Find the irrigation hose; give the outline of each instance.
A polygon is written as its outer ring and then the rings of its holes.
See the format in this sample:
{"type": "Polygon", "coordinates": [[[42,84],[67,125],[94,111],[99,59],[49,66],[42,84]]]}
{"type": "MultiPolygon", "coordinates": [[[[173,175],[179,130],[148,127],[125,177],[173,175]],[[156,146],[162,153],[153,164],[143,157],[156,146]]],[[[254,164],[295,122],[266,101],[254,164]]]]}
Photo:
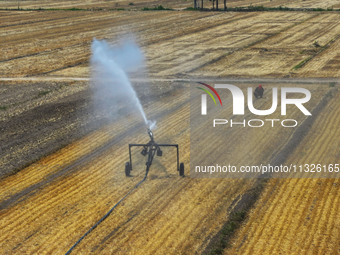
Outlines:
{"type": "Polygon", "coordinates": [[[110,215],[119,204],[123,201],[135,190],[146,180],[148,174],[149,166],[147,166],[147,170],[143,179],[135,185],[132,189],[128,191],[126,195],[121,198],[103,217],[94,225],[73,245],[66,253],[65,255],[69,255],[76,246],[89,234],[101,223],[110,215]]]}

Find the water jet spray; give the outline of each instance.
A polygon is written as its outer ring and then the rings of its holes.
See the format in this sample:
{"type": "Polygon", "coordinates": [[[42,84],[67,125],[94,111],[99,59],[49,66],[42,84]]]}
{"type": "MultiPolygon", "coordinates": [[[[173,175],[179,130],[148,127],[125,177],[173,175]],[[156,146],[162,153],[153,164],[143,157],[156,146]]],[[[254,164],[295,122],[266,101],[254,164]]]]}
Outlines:
{"type": "Polygon", "coordinates": [[[90,61],[91,65],[91,88],[93,92],[93,104],[96,109],[96,111],[108,119],[115,120],[119,117],[125,116],[134,113],[139,113],[146,127],[152,130],[156,128],[156,121],[152,121],[148,119],[136,92],[130,81],[129,77],[131,73],[142,72],[144,69],[144,56],[141,49],[138,46],[133,40],[123,40],[116,45],[115,46],[109,45],[107,41],[94,39],[91,47],[92,53],[90,61]]]}

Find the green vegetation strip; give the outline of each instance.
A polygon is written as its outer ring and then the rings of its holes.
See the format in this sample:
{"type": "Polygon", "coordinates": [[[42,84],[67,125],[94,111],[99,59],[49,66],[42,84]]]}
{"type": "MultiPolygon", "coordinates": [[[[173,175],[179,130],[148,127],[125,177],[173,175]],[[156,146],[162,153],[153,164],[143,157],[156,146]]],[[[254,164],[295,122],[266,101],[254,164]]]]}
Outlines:
{"type": "MultiPolygon", "coordinates": [[[[119,8],[108,8],[96,7],[94,8],[86,8],[88,9],[80,8],[18,8],[0,8],[1,11],[122,11],[124,10],[131,11],[131,9],[119,8]]],[[[161,5],[157,5],[159,6],[151,7],[145,7],[140,10],[145,11],[158,11],[169,10],[173,10],[175,9],[168,8],[161,5]]],[[[129,6],[133,6],[135,4],[131,2],[130,4],[129,2],[129,6]]]]}
{"type": "Polygon", "coordinates": [[[41,97],[46,95],[50,93],[52,91],[48,90],[44,90],[46,91],[41,91],[38,93],[38,97],[41,97]]]}
{"type": "MultiPolygon", "coordinates": [[[[91,9],[73,8],[43,8],[39,7],[41,8],[18,8],[0,8],[1,11],[90,11],[91,9]]],[[[100,8],[97,10],[101,10],[100,8]]]]}
{"type": "Polygon", "coordinates": [[[321,53],[325,50],[329,48],[331,44],[335,42],[336,40],[340,38],[340,36],[335,37],[337,38],[331,40],[326,44],[323,46],[318,46],[320,45],[316,42],[314,42],[314,46],[320,49],[317,51],[312,55],[303,60],[295,66],[294,65],[293,70],[297,70],[301,68],[307,64],[308,62],[321,53]]]}
{"type": "Polygon", "coordinates": [[[314,55],[313,56],[307,57],[307,58],[303,60],[295,66],[292,68],[295,70],[300,69],[302,67],[312,59],[313,59],[314,55]]]}
{"type": "Polygon", "coordinates": [[[247,215],[254,206],[256,202],[259,198],[267,183],[269,179],[267,178],[265,179],[257,179],[253,186],[242,195],[237,197],[233,202],[231,206],[233,206],[230,212],[227,222],[223,225],[221,229],[212,239],[203,253],[205,255],[222,255],[224,250],[230,247],[231,245],[230,241],[246,219],[247,215]]]}
{"type": "Polygon", "coordinates": [[[145,7],[141,10],[145,11],[149,11],[162,10],[172,10],[174,9],[164,7],[161,5],[151,8],[147,7],[145,7]]]}

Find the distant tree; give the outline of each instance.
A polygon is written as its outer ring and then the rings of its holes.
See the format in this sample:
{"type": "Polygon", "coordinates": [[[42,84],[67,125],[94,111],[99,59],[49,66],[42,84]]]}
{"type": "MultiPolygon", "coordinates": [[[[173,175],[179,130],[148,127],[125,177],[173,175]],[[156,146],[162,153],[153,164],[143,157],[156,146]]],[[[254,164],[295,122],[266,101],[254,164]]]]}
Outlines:
{"type": "Polygon", "coordinates": [[[226,4],[227,0],[224,0],[224,10],[227,10],[227,8],[226,4]]]}
{"type": "Polygon", "coordinates": [[[194,0],[194,7],[196,10],[197,6],[197,0],[194,0]]]}
{"type": "Polygon", "coordinates": [[[219,7],[218,6],[218,0],[213,0],[209,0],[212,1],[212,9],[215,10],[215,1],[216,1],[216,9],[217,11],[219,7]]]}
{"type": "Polygon", "coordinates": [[[212,8],[214,11],[215,7],[215,0],[208,0],[212,2],[212,8]]]}
{"type": "Polygon", "coordinates": [[[203,0],[201,0],[201,8],[203,11],[203,0]]]}

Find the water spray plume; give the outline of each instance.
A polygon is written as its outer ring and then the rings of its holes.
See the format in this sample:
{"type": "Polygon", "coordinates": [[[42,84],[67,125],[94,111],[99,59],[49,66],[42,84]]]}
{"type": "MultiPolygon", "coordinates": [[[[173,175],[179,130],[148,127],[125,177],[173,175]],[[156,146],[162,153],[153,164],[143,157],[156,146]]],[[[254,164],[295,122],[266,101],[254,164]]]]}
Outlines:
{"type": "Polygon", "coordinates": [[[91,87],[93,88],[95,105],[99,107],[101,111],[105,111],[113,119],[122,113],[126,114],[126,111],[134,112],[138,111],[142,117],[145,124],[151,130],[156,128],[156,121],[148,120],[145,113],[142,105],[129,79],[129,73],[138,71],[142,69],[144,62],[144,57],[142,52],[136,43],[131,40],[123,41],[116,47],[111,46],[104,40],[101,41],[94,39],[91,48],[92,52],[91,59],[91,87]]]}

